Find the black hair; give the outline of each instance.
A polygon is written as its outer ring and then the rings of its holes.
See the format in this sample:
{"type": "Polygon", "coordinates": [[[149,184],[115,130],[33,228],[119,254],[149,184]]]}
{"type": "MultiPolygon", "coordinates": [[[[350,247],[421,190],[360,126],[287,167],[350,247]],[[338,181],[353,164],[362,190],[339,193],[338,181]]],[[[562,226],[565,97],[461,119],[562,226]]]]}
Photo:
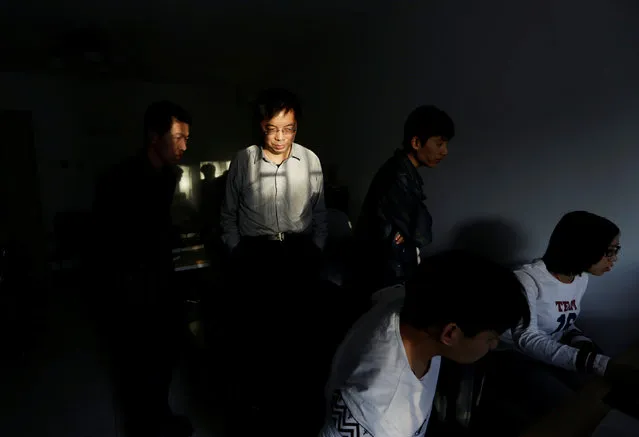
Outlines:
{"type": "Polygon", "coordinates": [[[412,138],[417,137],[423,145],[429,138],[440,136],[450,141],[455,135],[455,129],[454,122],[448,114],[436,107],[431,105],[424,105],[418,107],[411,112],[407,118],[404,125],[404,134],[402,144],[405,150],[412,150],[412,138]]]}
{"type": "Polygon", "coordinates": [[[600,261],[605,254],[614,238],[620,233],[618,226],[608,219],[586,211],[573,211],[564,215],[557,224],[552,233],[545,253],[542,258],[548,271],[557,274],[562,274],[570,276],[579,275],[589,270],[590,267],[600,261]]]}
{"type": "Polygon", "coordinates": [[[284,110],[286,112],[293,111],[297,122],[301,121],[302,115],[302,110],[300,102],[295,94],[285,89],[279,88],[272,88],[263,91],[258,97],[255,106],[254,118],[258,126],[262,121],[271,119],[284,110]]]}
{"type": "Polygon", "coordinates": [[[208,173],[209,174],[213,176],[215,173],[215,167],[210,163],[204,163],[200,168],[200,172],[206,177],[208,173]]]}
{"type": "Polygon", "coordinates": [[[467,337],[473,337],[483,331],[496,331],[500,334],[523,323],[524,328],[530,324],[530,313],[527,298],[523,287],[513,271],[486,258],[469,252],[453,250],[444,252],[425,258],[420,265],[415,275],[405,282],[406,294],[400,317],[401,322],[420,330],[440,329],[450,323],[456,323],[467,337]]]}
{"type": "Polygon", "coordinates": [[[192,119],[189,113],[182,107],[172,102],[164,100],[152,103],[146,110],[144,117],[144,133],[145,143],[147,143],[151,132],[161,136],[170,131],[173,119],[174,118],[181,122],[192,125],[192,119]]]}

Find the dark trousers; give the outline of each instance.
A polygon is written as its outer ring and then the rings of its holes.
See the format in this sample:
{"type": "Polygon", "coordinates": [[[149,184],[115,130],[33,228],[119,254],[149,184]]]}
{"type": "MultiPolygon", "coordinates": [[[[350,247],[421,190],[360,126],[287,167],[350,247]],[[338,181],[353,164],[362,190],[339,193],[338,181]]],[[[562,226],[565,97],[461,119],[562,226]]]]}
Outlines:
{"type": "Polygon", "coordinates": [[[106,352],[114,394],[115,406],[121,427],[127,437],[149,437],[168,435],[172,417],[168,399],[173,371],[178,362],[183,331],[182,314],[182,306],[179,299],[169,297],[172,290],[169,284],[160,284],[156,281],[133,281],[121,283],[111,298],[102,307],[100,322],[100,332],[106,352]]]}
{"type": "Polygon", "coordinates": [[[266,284],[277,277],[277,282],[281,283],[281,287],[290,287],[300,285],[295,281],[303,281],[308,282],[317,280],[321,267],[322,259],[320,250],[309,237],[303,236],[287,237],[284,241],[275,241],[256,238],[247,238],[242,240],[234,250],[231,259],[235,273],[242,274],[241,279],[266,284]]]}
{"type": "MultiPolygon", "coordinates": [[[[277,429],[297,436],[303,423],[309,430],[314,420],[323,418],[323,386],[325,382],[329,363],[328,352],[320,338],[327,333],[322,323],[329,325],[331,321],[321,309],[328,298],[322,291],[319,275],[322,260],[321,253],[310,239],[302,237],[288,238],[284,242],[255,239],[244,239],[232,254],[223,313],[218,312],[219,320],[228,320],[223,323],[225,359],[231,367],[228,371],[228,380],[234,386],[229,389],[240,396],[238,410],[245,412],[252,406],[257,412],[256,425],[263,429],[277,429]]],[[[244,423],[250,419],[243,414],[244,423]]]]}

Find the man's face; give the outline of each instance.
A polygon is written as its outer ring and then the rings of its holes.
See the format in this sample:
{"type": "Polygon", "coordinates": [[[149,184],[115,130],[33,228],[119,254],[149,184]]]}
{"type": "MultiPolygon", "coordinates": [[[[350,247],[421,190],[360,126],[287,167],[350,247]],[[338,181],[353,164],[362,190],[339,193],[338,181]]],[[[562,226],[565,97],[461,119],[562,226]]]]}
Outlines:
{"type": "Polygon", "coordinates": [[[461,364],[470,364],[476,362],[498,346],[500,334],[494,331],[482,331],[473,337],[469,337],[465,336],[459,327],[453,324],[449,324],[442,332],[440,340],[443,344],[443,348],[442,355],[449,359],[461,364]]]}
{"type": "Polygon", "coordinates": [[[297,130],[297,124],[294,111],[290,110],[288,112],[282,111],[269,120],[262,120],[261,127],[265,137],[264,145],[267,151],[274,155],[282,155],[286,157],[289,153],[293,144],[297,130]]]}
{"type": "Polygon", "coordinates": [[[189,125],[174,118],[173,117],[171,127],[168,132],[161,136],[155,135],[152,136],[152,147],[162,162],[166,165],[173,165],[178,163],[187,149],[187,144],[189,137],[189,125]]]}
{"type": "Polygon", "coordinates": [[[448,154],[448,140],[441,136],[435,136],[429,138],[424,144],[416,137],[413,138],[411,143],[414,157],[421,166],[432,168],[436,167],[448,154]]]}
{"type": "Polygon", "coordinates": [[[597,276],[601,276],[613,269],[614,264],[617,260],[618,253],[620,249],[620,237],[616,236],[610,244],[606,253],[598,262],[589,268],[588,273],[597,276]]]}

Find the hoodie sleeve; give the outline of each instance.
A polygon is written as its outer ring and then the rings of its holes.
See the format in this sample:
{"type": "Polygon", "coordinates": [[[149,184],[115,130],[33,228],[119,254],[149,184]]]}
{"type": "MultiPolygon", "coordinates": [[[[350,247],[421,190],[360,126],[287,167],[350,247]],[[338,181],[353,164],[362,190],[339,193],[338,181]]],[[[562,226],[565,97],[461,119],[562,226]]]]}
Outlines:
{"type": "Polygon", "coordinates": [[[538,324],[537,302],[540,298],[539,288],[532,277],[523,271],[519,271],[515,272],[526,291],[530,309],[531,319],[530,325],[525,329],[520,326],[513,330],[513,340],[518,350],[524,354],[538,361],[568,370],[586,373],[594,373],[602,376],[605,372],[609,357],[586,350],[581,350],[554,340],[550,335],[540,330],[538,324]]]}

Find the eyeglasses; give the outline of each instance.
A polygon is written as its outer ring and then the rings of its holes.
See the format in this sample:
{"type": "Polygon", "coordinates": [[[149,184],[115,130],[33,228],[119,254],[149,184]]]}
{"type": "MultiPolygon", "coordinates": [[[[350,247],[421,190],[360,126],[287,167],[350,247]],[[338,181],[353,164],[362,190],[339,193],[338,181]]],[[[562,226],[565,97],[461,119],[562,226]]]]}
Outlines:
{"type": "Polygon", "coordinates": [[[611,258],[615,256],[620,252],[621,248],[620,244],[615,246],[613,246],[609,247],[605,253],[605,257],[611,258]]]}
{"type": "Polygon", "coordinates": [[[276,127],[272,126],[269,126],[265,128],[265,134],[268,136],[274,136],[278,133],[277,132],[281,131],[283,136],[285,137],[289,137],[293,136],[296,132],[297,128],[294,126],[288,126],[281,129],[281,130],[276,127]]]}

